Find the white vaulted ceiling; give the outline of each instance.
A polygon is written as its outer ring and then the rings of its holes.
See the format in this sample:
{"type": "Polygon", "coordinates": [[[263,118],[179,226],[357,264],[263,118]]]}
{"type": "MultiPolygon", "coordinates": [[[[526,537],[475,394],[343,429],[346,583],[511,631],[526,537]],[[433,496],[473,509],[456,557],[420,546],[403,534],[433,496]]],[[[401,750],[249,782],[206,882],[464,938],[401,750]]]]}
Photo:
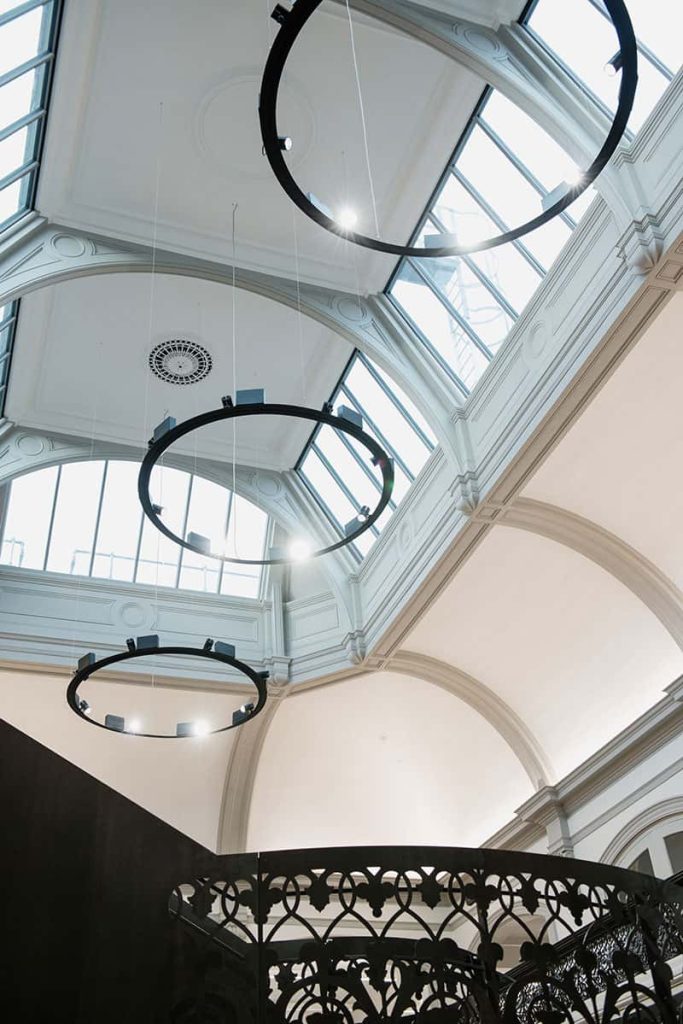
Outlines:
{"type": "MultiPolygon", "coordinates": [[[[144,447],[153,427],[171,413],[179,421],[219,406],[222,395],[234,394],[232,318],[233,290],[228,286],[190,278],[137,274],[115,274],[75,280],[50,287],[24,298],[7,413],[13,420],[27,426],[144,447]],[[148,354],[158,342],[175,338],[187,339],[201,344],[211,354],[213,369],[204,380],[186,387],[162,382],[148,370],[148,354]]],[[[268,299],[237,288],[235,313],[236,337],[235,369],[238,388],[265,387],[267,401],[319,405],[328,398],[352,352],[349,344],[315,321],[268,299]]],[[[311,433],[308,424],[271,418],[252,422],[238,430],[238,460],[244,464],[279,469],[292,468],[311,433]]],[[[232,432],[218,427],[202,431],[177,451],[226,460],[232,459],[232,432]]]]}
{"type": "Polygon", "coordinates": [[[283,704],[269,730],[255,780],[249,820],[248,847],[254,849],[311,846],[406,843],[411,844],[477,845],[508,820],[516,807],[534,791],[517,758],[487,721],[448,692],[419,678],[381,672],[294,695],[283,704]]]}
{"type": "MultiPolygon", "coordinates": [[[[399,650],[360,666],[330,658],[332,677],[306,678],[316,634],[302,658],[304,685],[277,686],[266,715],[234,733],[179,744],[114,735],[84,726],[64,705],[65,676],[0,667],[0,711],[8,721],[207,846],[218,849],[385,843],[477,845],[505,824],[538,787],[555,784],[648,710],[683,670],[683,406],[681,402],[683,294],[672,299],[514,499],[483,522],[488,530],[429,603],[412,593],[399,650]]],[[[258,84],[274,27],[261,0],[68,0],[37,207],[53,222],[210,259],[232,260],[232,210],[237,204],[235,261],[266,273],[301,278],[354,292],[381,291],[393,261],[348,246],[299,216],[277,185],[262,155],[256,115],[258,84]]],[[[315,321],[259,295],[195,278],[125,273],[70,280],[23,297],[6,415],[21,427],[142,447],[154,425],[169,414],[180,420],[214,407],[237,387],[264,387],[269,401],[319,405],[328,398],[352,351],[349,344],[315,321]],[[185,338],[207,347],[214,366],[206,380],[187,388],[160,383],[146,368],[151,347],[168,338],[185,338]],[[233,351],[233,299],[237,344],[233,351]]],[[[355,12],[356,39],[381,233],[400,238],[409,235],[482,89],[480,81],[433,50],[355,12]]],[[[296,143],[291,158],[301,183],[334,208],[351,199],[367,227],[372,214],[345,4],[327,1],[292,55],[285,80],[281,122],[296,143]]],[[[291,468],[310,434],[307,427],[269,421],[238,431],[237,462],[276,469],[291,468]]],[[[435,0],[429,5],[494,26],[520,14],[519,0],[435,0]]],[[[317,598],[335,604],[325,574],[301,568],[283,589],[284,601],[315,614],[317,598]]],[[[231,461],[233,435],[217,430],[192,440],[185,453],[231,461]]],[[[283,662],[298,638],[286,608],[279,640],[283,662]]],[[[168,693],[170,721],[184,717],[179,693],[168,693]]],[[[259,605],[266,631],[274,628],[270,595],[259,605]]],[[[356,651],[352,632],[332,652],[356,651]]],[[[121,708],[131,693],[108,683],[121,708]]]]}
{"type": "MultiPolygon", "coordinates": [[[[236,253],[241,264],[294,277],[296,228],[302,276],[355,291],[360,277],[362,291],[381,291],[395,260],[357,252],[294,212],[263,157],[257,115],[258,90],[267,49],[277,26],[268,16],[273,5],[246,0],[150,0],[142,5],[131,0],[71,0],[67,7],[39,199],[40,211],[56,221],[122,237],[211,258],[230,259],[232,207],[238,203],[236,253]]],[[[380,223],[387,235],[407,239],[434,186],[434,169],[444,166],[483,86],[478,79],[429,47],[355,13],[355,39],[370,146],[370,161],[380,223]]],[[[313,192],[334,209],[347,202],[357,208],[364,227],[373,219],[346,6],[327,1],[297,43],[284,78],[280,125],[294,139],[291,163],[305,190],[313,192]]]]}
{"type": "Polygon", "coordinates": [[[552,783],[559,780],[661,698],[663,689],[683,671],[683,654],[651,612],[621,584],[589,560],[562,545],[520,530],[498,526],[490,533],[405,642],[410,649],[453,663],[494,691],[524,721],[543,748],[552,767],[552,783]]]}
{"type": "Polygon", "coordinates": [[[602,526],[642,553],[670,578],[679,588],[683,588],[683,544],[680,537],[683,520],[683,492],[680,469],[683,464],[683,421],[681,395],[683,376],[683,294],[676,294],[613,377],[525,488],[524,496],[561,506],[602,526]]]}

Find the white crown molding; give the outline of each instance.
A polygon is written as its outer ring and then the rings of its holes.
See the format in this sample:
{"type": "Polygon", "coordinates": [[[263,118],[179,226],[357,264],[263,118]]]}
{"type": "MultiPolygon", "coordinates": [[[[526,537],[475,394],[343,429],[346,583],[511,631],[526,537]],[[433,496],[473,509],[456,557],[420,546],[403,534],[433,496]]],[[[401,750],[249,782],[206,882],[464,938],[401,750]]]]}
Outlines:
{"type": "MultiPolygon", "coordinates": [[[[572,814],[586,806],[596,797],[671,741],[680,737],[683,730],[683,705],[679,698],[683,685],[683,677],[667,688],[665,697],[555,785],[551,797],[558,802],[570,824],[572,814]]],[[[483,845],[497,848],[526,849],[544,833],[536,818],[537,797],[533,797],[516,811],[515,818],[491,837],[483,845]]],[[[648,778],[624,798],[568,836],[571,842],[576,845],[613,818],[683,769],[683,757],[666,766],[662,771],[648,778]]]]}

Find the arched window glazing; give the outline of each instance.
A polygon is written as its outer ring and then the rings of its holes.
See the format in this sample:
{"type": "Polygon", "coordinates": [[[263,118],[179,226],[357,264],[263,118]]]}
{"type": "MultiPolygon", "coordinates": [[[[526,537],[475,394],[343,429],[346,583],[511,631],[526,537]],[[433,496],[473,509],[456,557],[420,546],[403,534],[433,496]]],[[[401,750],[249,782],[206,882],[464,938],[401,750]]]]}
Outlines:
{"type": "MultiPolygon", "coordinates": [[[[183,549],[163,536],[143,515],[137,495],[137,462],[96,460],[49,467],[15,478],[5,492],[0,563],[13,567],[251,598],[259,597],[261,567],[224,564],[183,549]]],[[[194,474],[166,467],[156,469],[151,482],[152,497],[164,507],[165,522],[183,537],[192,530],[210,539],[213,550],[222,550],[243,558],[263,558],[268,520],[266,513],[244,498],[219,485],[194,474]]]]}

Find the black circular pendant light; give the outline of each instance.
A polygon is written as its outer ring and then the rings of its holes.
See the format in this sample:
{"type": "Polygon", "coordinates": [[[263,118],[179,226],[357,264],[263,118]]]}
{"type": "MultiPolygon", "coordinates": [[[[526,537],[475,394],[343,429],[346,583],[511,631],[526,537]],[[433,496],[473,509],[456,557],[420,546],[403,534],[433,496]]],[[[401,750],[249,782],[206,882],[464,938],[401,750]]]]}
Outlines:
{"type": "MultiPolygon", "coordinates": [[[[638,79],[636,38],[624,0],[602,0],[611,19],[619,41],[619,64],[621,76],[618,105],[605,142],[592,164],[582,174],[580,181],[534,218],[515,228],[490,238],[469,244],[414,246],[390,242],[359,233],[344,227],[300,188],[290,171],[285,156],[292,148],[292,139],[278,131],[277,118],[278,93],[287,61],[293,46],[306,24],[321,4],[323,0],[298,0],[289,11],[278,3],[272,17],[281,25],[269,53],[260,89],[259,113],[264,152],[280,184],[297,207],[312,220],[328,231],[366,248],[401,257],[448,257],[488,250],[520,238],[546,224],[570,206],[597,178],[611,158],[624,134],[633,105],[638,79]]],[[[562,5],[562,16],[571,17],[571,3],[566,0],[562,5]]]]}
{"type": "Polygon", "coordinates": [[[175,739],[224,732],[242,725],[260,713],[266,702],[268,672],[258,672],[235,657],[234,645],[208,639],[202,648],[179,646],[159,646],[159,636],[150,635],[127,640],[127,650],[98,660],[92,651],[80,658],[76,672],[70,682],[67,691],[67,703],[71,710],[88,723],[113,732],[150,738],[164,739],[171,738],[175,739]],[[230,669],[237,670],[254,688],[255,696],[233,712],[232,721],[216,728],[207,727],[199,730],[196,722],[177,722],[175,733],[158,733],[142,731],[122,716],[107,713],[103,722],[93,716],[91,705],[79,695],[79,689],[86,681],[97,673],[112,666],[138,659],[165,656],[186,656],[219,663],[230,669]]]}
{"type": "Polygon", "coordinates": [[[210,550],[209,540],[189,532],[185,538],[178,535],[163,522],[163,510],[153,502],[149,492],[152,472],[166,450],[181,438],[205,426],[244,417],[282,416],[292,419],[307,420],[319,425],[327,425],[355,440],[367,449],[372,465],[380,470],[383,479],[377,506],[372,510],[366,506],[359,508],[356,518],[345,526],[343,537],[334,543],[306,554],[306,558],[319,557],[353,543],[375,523],[390,501],[394,483],[393,461],[377,441],[364,431],[362,417],[354,410],[344,408],[345,415],[335,415],[328,405],[321,411],[297,405],[251,402],[240,403],[238,391],[238,403],[234,405],[230,397],[223,399],[223,407],[203,413],[176,425],[171,417],[157,427],[141,466],[138,481],[138,493],[145,514],[155,527],[171,540],[189,551],[227,563],[246,565],[267,565],[290,564],[298,559],[286,555],[262,559],[241,558],[210,550]]]}

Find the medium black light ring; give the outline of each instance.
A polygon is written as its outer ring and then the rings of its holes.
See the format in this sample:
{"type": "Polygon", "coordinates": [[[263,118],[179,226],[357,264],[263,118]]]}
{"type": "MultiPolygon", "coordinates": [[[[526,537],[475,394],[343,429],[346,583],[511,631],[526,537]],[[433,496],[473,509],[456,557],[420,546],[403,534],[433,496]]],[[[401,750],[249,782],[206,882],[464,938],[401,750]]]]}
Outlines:
{"type": "Polygon", "coordinates": [[[112,665],[129,660],[150,656],[182,655],[208,659],[219,662],[237,670],[249,679],[256,689],[258,698],[252,710],[246,711],[241,721],[208,731],[204,735],[211,735],[231,730],[254,718],[264,708],[267,697],[266,675],[258,673],[245,663],[225,653],[204,648],[195,648],[179,646],[168,646],[129,650],[95,661],[78,669],[71,680],[67,689],[67,703],[71,710],[88,723],[111,732],[115,731],[125,735],[133,735],[146,738],[173,739],[187,738],[184,733],[180,735],[168,733],[159,734],[125,730],[114,730],[89,716],[82,707],[78,695],[78,688],[93,674],[112,665]]]}
{"type": "Polygon", "coordinates": [[[566,209],[595,181],[613,155],[626,129],[633,105],[638,79],[638,62],[636,38],[624,0],[603,0],[618,37],[622,64],[618,106],[609,132],[603,146],[591,165],[582,175],[581,182],[541,214],[517,228],[473,244],[438,247],[411,246],[387,242],[345,229],[316,206],[300,188],[288,168],[277,127],[277,98],[282,77],[289,54],[301,31],[323,0],[297,0],[291,10],[282,14],[281,25],[268,56],[260,89],[259,114],[264,152],[283,189],[299,209],[311,219],[330,232],[366,248],[402,257],[437,257],[456,256],[488,250],[520,238],[544,225],[566,209]]]}
{"type": "Polygon", "coordinates": [[[328,425],[349,435],[363,445],[371,453],[374,463],[381,469],[383,485],[378,504],[365,520],[359,523],[359,527],[334,543],[312,552],[306,558],[316,558],[347,546],[370,528],[383,512],[390,500],[394,484],[394,470],[392,460],[374,438],[349,420],[325,411],[287,404],[257,403],[253,404],[230,405],[198,415],[181,423],[167,431],[161,438],[151,444],[141,466],[138,479],[138,493],[145,515],[162,533],[177,544],[197,554],[227,563],[265,566],[293,563],[295,558],[279,557],[267,559],[242,559],[205,551],[177,535],[163,523],[151,499],[149,490],[152,471],[163,453],[181,437],[211,423],[241,417],[271,415],[310,420],[316,423],[328,425]]]}

